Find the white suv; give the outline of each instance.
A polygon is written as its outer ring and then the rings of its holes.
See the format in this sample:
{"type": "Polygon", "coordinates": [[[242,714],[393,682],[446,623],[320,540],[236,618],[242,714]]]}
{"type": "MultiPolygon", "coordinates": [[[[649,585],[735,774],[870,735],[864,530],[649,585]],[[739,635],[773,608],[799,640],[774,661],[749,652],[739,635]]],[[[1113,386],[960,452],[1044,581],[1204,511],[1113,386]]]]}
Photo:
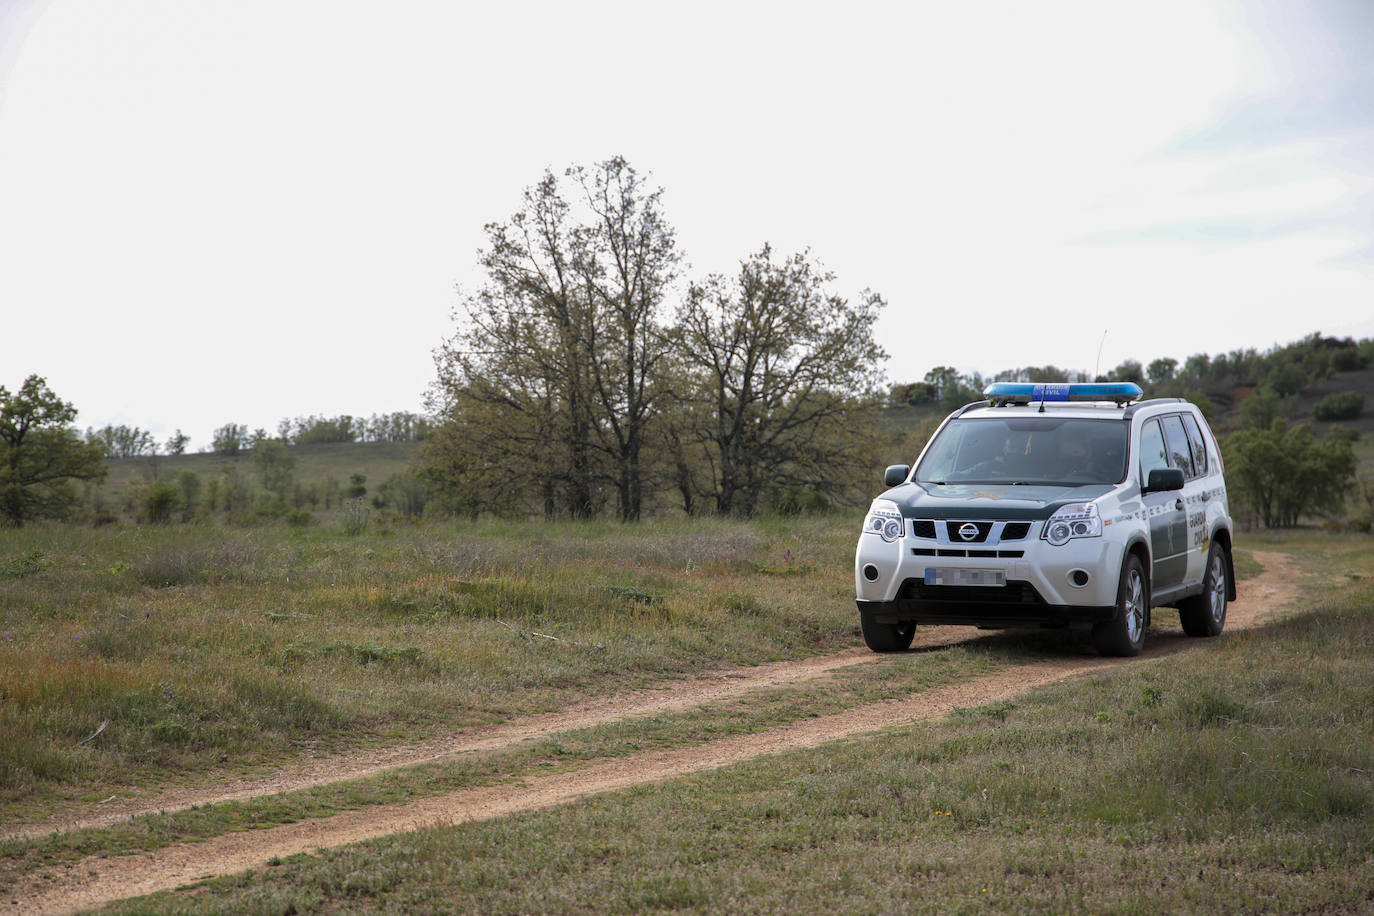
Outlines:
{"type": "Polygon", "coordinates": [[[1140,400],[1139,386],[1118,383],[1081,385],[994,384],[984,392],[987,399],[952,412],[923,450],[914,469],[900,464],[886,470],[887,490],[871,504],[856,551],[855,578],[857,602],[865,644],[877,652],[908,649],[917,624],[966,624],[984,627],[1090,625],[1097,650],[1110,656],[1139,654],[1153,606],[1175,606],[1189,636],[1216,636],[1223,630],[1228,600],[1235,600],[1231,528],[1221,456],[1214,436],[1197,407],[1181,399],[1140,400]]]}

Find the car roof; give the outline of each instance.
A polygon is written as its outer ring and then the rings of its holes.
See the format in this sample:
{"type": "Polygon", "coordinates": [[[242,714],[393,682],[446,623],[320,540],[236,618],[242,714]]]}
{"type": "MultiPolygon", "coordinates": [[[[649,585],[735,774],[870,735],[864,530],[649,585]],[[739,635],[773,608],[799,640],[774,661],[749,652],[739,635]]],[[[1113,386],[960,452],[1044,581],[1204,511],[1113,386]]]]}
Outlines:
{"type": "Polygon", "coordinates": [[[1171,411],[1188,410],[1192,406],[1180,397],[1139,401],[1124,407],[1111,402],[1048,402],[1042,404],[991,406],[986,402],[975,402],[967,405],[954,413],[952,417],[975,419],[1016,417],[1021,418],[1044,417],[1086,419],[1118,419],[1127,420],[1144,411],[1149,415],[1171,411]]]}

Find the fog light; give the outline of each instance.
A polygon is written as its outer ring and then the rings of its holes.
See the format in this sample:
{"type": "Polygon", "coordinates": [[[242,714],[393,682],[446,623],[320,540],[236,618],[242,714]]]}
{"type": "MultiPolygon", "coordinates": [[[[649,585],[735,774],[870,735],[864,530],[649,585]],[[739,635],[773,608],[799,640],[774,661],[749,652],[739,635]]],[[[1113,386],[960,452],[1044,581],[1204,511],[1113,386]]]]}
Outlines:
{"type": "Polygon", "coordinates": [[[862,571],[865,578],[869,581],[876,581],[879,576],[879,572],[876,566],[872,564],[868,564],[864,566],[862,571]]]}
{"type": "Polygon", "coordinates": [[[1080,569],[1074,569],[1068,573],[1068,580],[1071,585],[1078,588],[1086,587],[1090,580],[1090,575],[1086,570],[1080,569]]]}

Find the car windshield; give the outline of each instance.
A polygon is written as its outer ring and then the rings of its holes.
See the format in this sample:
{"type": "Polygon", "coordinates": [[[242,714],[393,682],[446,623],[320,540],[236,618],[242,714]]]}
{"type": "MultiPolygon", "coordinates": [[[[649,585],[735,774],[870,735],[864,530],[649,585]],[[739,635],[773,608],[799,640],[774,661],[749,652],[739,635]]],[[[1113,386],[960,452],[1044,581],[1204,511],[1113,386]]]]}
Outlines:
{"type": "Polygon", "coordinates": [[[1088,419],[1021,416],[1004,418],[961,418],[950,421],[939,433],[921,460],[914,478],[917,482],[939,484],[997,484],[1054,485],[1116,484],[1126,475],[1126,447],[1129,424],[1117,419],[1088,419]]]}

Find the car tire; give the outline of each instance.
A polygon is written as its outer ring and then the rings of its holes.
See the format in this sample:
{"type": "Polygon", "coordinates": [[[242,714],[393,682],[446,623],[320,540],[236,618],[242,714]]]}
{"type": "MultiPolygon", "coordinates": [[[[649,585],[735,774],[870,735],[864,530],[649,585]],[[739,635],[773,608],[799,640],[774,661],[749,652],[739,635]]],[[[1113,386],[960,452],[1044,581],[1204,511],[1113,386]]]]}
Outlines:
{"type": "Polygon", "coordinates": [[[1224,550],[1213,541],[1208,554],[1202,594],[1188,598],[1179,603],[1180,622],[1185,633],[1192,637],[1215,637],[1221,633],[1225,623],[1228,597],[1227,563],[1224,550]]]}
{"type": "Polygon", "coordinates": [[[894,624],[881,623],[866,615],[861,615],[861,630],[867,647],[876,652],[895,652],[904,651],[910,647],[915,635],[916,625],[914,621],[905,621],[894,624]]]}
{"type": "Polygon", "coordinates": [[[1132,553],[1124,559],[1119,581],[1115,615],[1113,619],[1095,624],[1092,629],[1093,641],[1100,654],[1107,656],[1136,656],[1142,651],[1145,631],[1149,616],[1149,585],[1139,557],[1132,553]]]}

